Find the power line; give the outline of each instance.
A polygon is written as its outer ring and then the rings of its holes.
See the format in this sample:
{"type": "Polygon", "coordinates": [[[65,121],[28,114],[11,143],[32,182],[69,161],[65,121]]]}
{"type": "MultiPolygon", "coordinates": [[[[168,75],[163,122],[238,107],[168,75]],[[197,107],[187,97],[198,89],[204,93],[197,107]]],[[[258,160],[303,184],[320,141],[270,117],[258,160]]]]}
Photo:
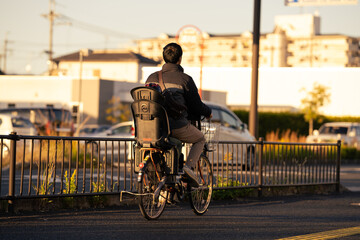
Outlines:
{"type": "Polygon", "coordinates": [[[53,57],[53,31],[55,18],[62,20],[67,23],[67,25],[74,26],[90,31],[99,33],[103,34],[107,37],[110,36],[120,38],[137,38],[137,36],[130,34],[121,33],[113,30],[90,24],[77,20],[62,14],[55,13],[55,0],[49,0],[49,12],[50,13],[41,15],[47,18],[48,18],[50,24],[48,25],[50,26],[49,31],[49,49],[50,50],[46,51],[49,56],[48,61],[49,59],[49,75],[53,74],[52,73],[53,67],[52,61],[53,57]],[[70,22],[71,24],[68,23],[70,22]]]}
{"type": "MultiPolygon", "coordinates": [[[[63,43],[65,42],[59,43],[54,43],[53,45],[58,47],[75,46],[92,45],[98,44],[102,44],[104,42],[97,41],[95,42],[81,42],[63,43]]],[[[26,46],[41,46],[39,47],[46,45],[46,43],[42,42],[31,42],[25,41],[19,40],[21,41],[15,40],[12,41],[12,42],[17,45],[26,46]]],[[[112,41],[110,42],[117,43],[118,43],[118,41],[112,41]]],[[[0,39],[0,41],[4,41],[6,39],[0,39]]]]}
{"type": "Polygon", "coordinates": [[[99,26],[83,22],[67,16],[63,14],[59,14],[60,18],[65,21],[69,21],[71,22],[71,26],[73,26],[89,31],[102,34],[108,36],[110,36],[120,38],[128,38],[132,39],[135,38],[139,38],[139,36],[131,34],[125,33],[123,33],[99,26]]]}

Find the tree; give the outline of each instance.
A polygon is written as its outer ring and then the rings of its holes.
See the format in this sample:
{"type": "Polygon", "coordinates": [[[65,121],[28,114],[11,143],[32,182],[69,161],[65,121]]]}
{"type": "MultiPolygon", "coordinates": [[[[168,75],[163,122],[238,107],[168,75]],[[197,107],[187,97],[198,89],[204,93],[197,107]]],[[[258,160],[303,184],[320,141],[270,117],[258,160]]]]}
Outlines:
{"type": "Polygon", "coordinates": [[[325,86],[321,85],[317,83],[314,83],[313,88],[311,91],[307,92],[307,93],[306,97],[301,100],[302,109],[301,109],[304,114],[304,116],[305,120],[309,122],[309,135],[311,135],[313,131],[313,120],[317,118],[319,113],[320,108],[324,106],[330,102],[330,93],[328,93],[329,88],[325,86]]]}
{"type": "Polygon", "coordinates": [[[131,110],[129,105],[127,104],[122,103],[119,97],[113,97],[107,102],[112,106],[106,109],[106,111],[107,117],[106,115],[106,120],[107,120],[114,124],[115,123],[117,123],[130,120],[131,118],[131,110]]]}

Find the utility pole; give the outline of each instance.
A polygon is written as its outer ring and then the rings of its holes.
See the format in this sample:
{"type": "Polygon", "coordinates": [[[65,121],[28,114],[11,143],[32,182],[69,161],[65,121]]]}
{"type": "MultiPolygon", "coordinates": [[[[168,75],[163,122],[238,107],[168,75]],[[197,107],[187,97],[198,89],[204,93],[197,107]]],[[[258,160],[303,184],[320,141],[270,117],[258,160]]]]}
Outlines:
{"type": "Polygon", "coordinates": [[[51,75],[53,70],[53,65],[52,61],[53,57],[53,33],[54,19],[59,16],[55,12],[55,1],[53,0],[49,0],[49,12],[48,14],[44,14],[41,16],[45,16],[43,17],[48,18],[50,24],[49,25],[49,50],[45,52],[48,53],[48,74],[51,75]]]}
{"type": "Polygon", "coordinates": [[[8,35],[8,31],[5,36],[4,44],[3,53],[3,67],[2,71],[5,73],[6,73],[6,69],[7,65],[6,67],[7,63],[6,65],[7,59],[7,54],[8,50],[7,46],[9,42],[10,43],[10,41],[9,41],[7,35],[8,35]]]}
{"type": "Polygon", "coordinates": [[[254,0],[254,17],[253,36],[252,59],[252,73],[251,96],[251,101],[249,117],[249,129],[250,133],[258,139],[258,101],[258,75],[259,59],[260,25],[260,16],[261,4],[261,0],[254,0]]]}

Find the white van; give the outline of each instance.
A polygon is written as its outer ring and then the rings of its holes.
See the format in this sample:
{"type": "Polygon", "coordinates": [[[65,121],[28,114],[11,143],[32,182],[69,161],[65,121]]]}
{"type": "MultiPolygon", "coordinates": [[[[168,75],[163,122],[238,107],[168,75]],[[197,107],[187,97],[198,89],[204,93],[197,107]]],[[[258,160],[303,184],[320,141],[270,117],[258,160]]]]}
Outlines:
{"type": "Polygon", "coordinates": [[[306,140],[307,143],[335,143],[340,139],[343,145],[349,147],[354,147],[360,150],[360,123],[352,122],[330,122],[322,125],[319,130],[314,130],[312,135],[309,135],[306,140]]]}

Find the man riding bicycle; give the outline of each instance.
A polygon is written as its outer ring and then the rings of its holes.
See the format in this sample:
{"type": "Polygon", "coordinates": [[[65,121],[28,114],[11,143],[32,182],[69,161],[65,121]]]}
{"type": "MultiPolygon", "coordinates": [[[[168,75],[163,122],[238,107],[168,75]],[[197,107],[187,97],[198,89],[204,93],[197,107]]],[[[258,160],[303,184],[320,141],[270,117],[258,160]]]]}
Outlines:
{"type": "Polygon", "coordinates": [[[165,63],[162,67],[161,73],[157,72],[150,75],[146,81],[146,85],[155,84],[159,84],[159,76],[162,76],[163,82],[166,88],[171,91],[174,98],[179,104],[186,106],[185,110],[181,112],[180,116],[174,117],[169,114],[169,120],[171,131],[171,136],[185,143],[192,143],[191,149],[188,155],[186,163],[183,170],[191,185],[195,187],[200,186],[193,171],[199,159],[205,144],[205,139],[203,133],[189,122],[197,117],[204,116],[211,119],[211,110],[207,105],[203,103],[199,95],[198,90],[191,76],[184,73],[184,69],[180,66],[183,54],[181,46],[175,43],[170,43],[163,48],[163,58],[165,63]]]}

